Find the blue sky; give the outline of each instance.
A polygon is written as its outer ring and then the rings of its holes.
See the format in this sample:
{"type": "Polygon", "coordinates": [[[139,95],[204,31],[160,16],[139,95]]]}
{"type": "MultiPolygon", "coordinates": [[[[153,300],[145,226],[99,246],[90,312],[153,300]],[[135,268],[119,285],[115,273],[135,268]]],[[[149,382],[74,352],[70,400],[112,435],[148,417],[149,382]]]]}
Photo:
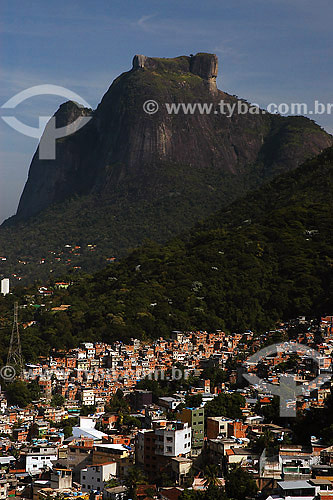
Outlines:
{"type": "MultiPolygon", "coordinates": [[[[0,106],[18,92],[35,85],[50,84],[63,86],[77,93],[95,107],[115,77],[130,68],[133,55],[138,53],[150,56],[169,57],[199,52],[215,52],[219,58],[218,88],[265,106],[271,102],[304,102],[310,105],[316,100],[326,103],[333,103],[332,83],[333,69],[331,62],[333,43],[332,28],[333,0],[223,0],[58,0],[0,1],[0,69],[1,73],[0,106]]],[[[15,212],[27,175],[30,162],[37,145],[36,140],[19,134],[0,119],[0,222],[15,212]]],[[[16,108],[15,116],[29,125],[37,127],[39,115],[51,116],[64,99],[54,96],[33,97],[16,108]]],[[[333,133],[333,115],[326,114],[312,118],[333,133]]],[[[14,113],[0,109],[2,116],[14,113]]]]}

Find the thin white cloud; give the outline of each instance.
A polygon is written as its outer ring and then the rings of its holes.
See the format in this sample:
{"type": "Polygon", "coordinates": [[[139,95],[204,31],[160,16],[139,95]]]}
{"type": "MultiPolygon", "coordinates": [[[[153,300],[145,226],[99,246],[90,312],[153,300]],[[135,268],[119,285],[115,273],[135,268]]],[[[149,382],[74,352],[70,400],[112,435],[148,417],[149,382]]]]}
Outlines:
{"type": "Polygon", "coordinates": [[[139,27],[146,31],[150,31],[151,30],[151,26],[146,22],[155,17],[156,17],[156,14],[151,14],[149,15],[144,15],[139,18],[136,22],[135,24],[139,27]]]}
{"type": "Polygon", "coordinates": [[[186,19],[182,20],[175,18],[160,18],[155,14],[151,14],[149,15],[144,15],[135,21],[130,23],[132,26],[142,30],[147,33],[159,35],[159,38],[167,36],[169,45],[173,39],[169,36],[181,36],[182,39],[195,36],[196,38],[203,37],[210,40],[213,32],[216,31],[216,35],[218,32],[218,28],[211,27],[210,29],[204,28],[200,21],[186,19]]]}

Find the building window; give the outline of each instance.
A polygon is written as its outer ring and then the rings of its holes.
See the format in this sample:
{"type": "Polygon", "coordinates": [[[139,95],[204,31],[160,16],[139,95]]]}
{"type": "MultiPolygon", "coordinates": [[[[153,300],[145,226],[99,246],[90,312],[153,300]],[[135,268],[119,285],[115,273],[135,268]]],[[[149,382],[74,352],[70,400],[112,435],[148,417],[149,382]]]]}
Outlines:
{"type": "Polygon", "coordinates": [[[83,474],[82,479],[86,479],[86,476],[84,475],[83,474]]]}
{"type": "Polygon", "coordinates": [[[167,446],[166,450],[167,448],[167,452],[171,452],[172,451],[172,447],[171,446],[167,446]]]}

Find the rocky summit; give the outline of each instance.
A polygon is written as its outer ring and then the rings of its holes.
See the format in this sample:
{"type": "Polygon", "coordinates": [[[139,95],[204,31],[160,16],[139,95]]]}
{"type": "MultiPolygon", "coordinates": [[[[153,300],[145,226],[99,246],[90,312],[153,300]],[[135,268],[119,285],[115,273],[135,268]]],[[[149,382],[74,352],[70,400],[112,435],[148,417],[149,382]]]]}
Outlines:
{"type": "MultiPolygon", "coordinates": [[[[0,242],[0,251],[8,255],[13,270],[16,259],[23,254],[28,258],[35,259],[70,241],[85,245],[92,242],[100,249],[101,264],[105,255],[119,255],[148,238],[163,241],[192,226],[201,219],[278,174],[294,169],[307,159],[316,155],[332,144],[332,137],[312,121],[303,117],[284,117],[259,110],[255,113],[242,114],[235,112],[230,116],[219,111],[220,101],[234,107],[247,102],[217,89],[216,83],[218,60],[215,54],[199,53],[195,55],[172,58],[157,58],[135,55],[131,69],[117,77],[102,99],[96,110],[85,109],[72,102],[64,103],[55,114],[57,127],[70,123],[79,116],[91,116],[91,121],[74,134],[57,140],[55,160],[40,160],[36,151],[30,167],[28,179],[21,198],[16,216],[7,221],[0,229],[1,242],[6,238],[6,246],[0,242]],[[170,113],[166,105],[197,104],[212,105],[211,113],[191,112],[185,114],[183,109],[170,113]],[[146,101],[156,101],[159,109],[153,114],[144,111],[146,101]]],[[[89,259],[83,265],[90,268],[89,259]]]]}

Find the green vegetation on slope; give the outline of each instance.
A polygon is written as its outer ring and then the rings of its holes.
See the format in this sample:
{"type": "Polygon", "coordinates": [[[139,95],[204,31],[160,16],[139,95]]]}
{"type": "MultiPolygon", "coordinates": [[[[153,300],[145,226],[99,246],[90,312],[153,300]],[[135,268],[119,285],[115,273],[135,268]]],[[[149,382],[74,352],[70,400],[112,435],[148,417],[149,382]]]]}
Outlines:
{"type": "MultiPolygon", "coordinates": [[[[242,114],[235,112],[229,117],[222,113],[168,113],[164,103],[212,104],[217,111],[221,100],[233,106],[245,102],[221,91],[210,93],[206,79],[191,71],[191,58],[185,56],[172,59],[149,59],[146,67],[135,68],[124,73],[115,80],[94,112],[83,110],[71,102],[63,104],[54,116],[61,126],[79,114],[92,114],[89,123],[75,134],[58,140],[55,161],[39,160],[37,153],[31,163],[28,179],[20,201],[17,214],[0,227],[0,258],[0,276],[12,277],[13,283],[21,282],[30,283],[36,279],[46,280],[50,277],[83,271],[91,273],[103,268],[110,258],[126,255],[130,249],[142,244],[148,238],[159,243],[163,243],[191,228],[198,222],[281,173],[291,170],[332,144],[332,138],[313,121],[301,116],[284,117],[263,112],[242,114]],[[143,103],[151,98],[160,104],[159,112],[153,116],[143,112],[143,103]],[[75,249],[69,256],[68,245],[75,249]]],[[[198,54],[202,67],[208,71],[213,54],[198,54]]]]}
{"type": "MultiPolygon", "coordinates": [[[[27,349],[72,346],[83,340],[108,340],[133,337],[150,338],[169,335],[171,330],[178,329],[183,330],[196,329],[240,331],[251,329],[262,331],[272,327],[276,321],[302,315],[318,315],[332,312],[332,270],[333,262],[332,229],[332,193],[333,147],[316,159],[308,162],[295,171],[284,175],[202,223],[189,233],[165,245],[149,242],[134,251],[125,259],[92,276],[75,280],[75,284],[66,291],[56,291],[52,305],[71,304],[69,311],[52,314],[31,308],[24,311],[25,320],[35,318],[39,325],[30,328],[27,349]]],[[[2,307],[14,299],[8,297],[1,302],[2,307]]]]}
{"type": "Polygon", "coordinates": [[[269,328],[276,320],[293,317],[300,314],[314,315],[330,311],[332,300],[332,171],[333,167],[332,148],[315,160],[309,162],[294,172],[283,176],[197,227],[184,239],[175,239],[165,246],[149,243],[133,252],[123,261],[72,287],[68,299],[73,302],[72,315],[77,307],[84,313],[84,325],[93,336],[98,332],[104,336],[150,336],[166,335],[173,329],[212,329],[225,328],[229,330],[260,329],[269,328]]]}

